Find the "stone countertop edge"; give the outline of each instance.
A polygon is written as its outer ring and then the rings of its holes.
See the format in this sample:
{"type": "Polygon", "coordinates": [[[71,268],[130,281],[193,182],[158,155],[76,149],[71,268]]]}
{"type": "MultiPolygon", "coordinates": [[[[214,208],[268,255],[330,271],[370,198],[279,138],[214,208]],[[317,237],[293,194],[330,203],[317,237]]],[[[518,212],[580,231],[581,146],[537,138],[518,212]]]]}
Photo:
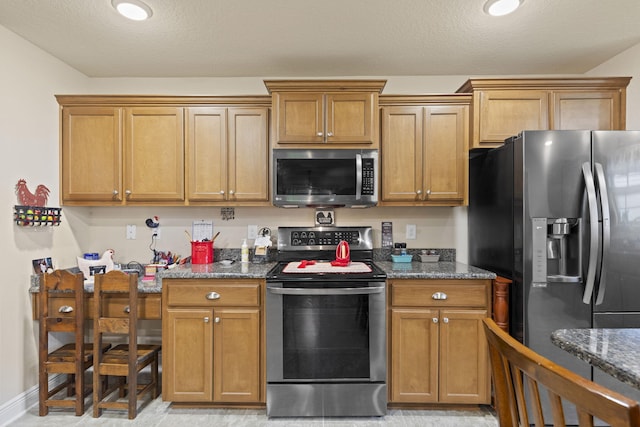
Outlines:
{"type": "MultiPolygon", "coordinates": [[[[268,262],[259,264],[251,263],[246,264],[235,262],[229,266],[225,266],[218,262],[211,264],[182,265],[158,272],[155,279],[150,281],[140,280],[139,293],[162,293],[162,279],[204,279],[208,278],[219,279],[240,279],[245,278],[264,279],[269,271],[276,263],[268,262]]],[[[419,262],[403,263],[395,263],[388,261],[374,261],[387,275],[387,279],[495,279],[497,274],[459,262],[445,262],[423,263],[419,262]]],[[[29,292],[34,293],[39,292],[39,276],[32,274],[29,292]]],[[[87,283],[84,288],[88,292],[93,292],[93,283],[87,283]]]]}
{"type": "Polygon", "coordinates": [[[640,379],[630,371],[637,371],[639,364],[637,354],[631,351],[621,351],[616,349],[631,341],[640,342],[640,334],[637,329],[623,329],[560,329],[552,332],[551,337],[552,343],[582,360],[598,368],[604,372],[635,388],[640,388],[640,379]],[[595,335],[592,331],[598,331],[595,335]]]}

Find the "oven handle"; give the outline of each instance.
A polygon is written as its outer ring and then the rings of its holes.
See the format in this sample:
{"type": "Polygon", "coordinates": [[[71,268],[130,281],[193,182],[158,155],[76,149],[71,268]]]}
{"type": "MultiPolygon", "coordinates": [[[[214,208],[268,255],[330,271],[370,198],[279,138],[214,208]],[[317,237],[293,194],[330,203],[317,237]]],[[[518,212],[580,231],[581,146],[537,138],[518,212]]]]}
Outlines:
{"type": "Polygon", "coordinates": [[[384,291],[384,287],[369,287],[347,288],[311,288],[313,289],[305,288],[272,288],[268,287],[268,291],[275,294],[286,295],[349,295],[382,293],[384,291]]]}

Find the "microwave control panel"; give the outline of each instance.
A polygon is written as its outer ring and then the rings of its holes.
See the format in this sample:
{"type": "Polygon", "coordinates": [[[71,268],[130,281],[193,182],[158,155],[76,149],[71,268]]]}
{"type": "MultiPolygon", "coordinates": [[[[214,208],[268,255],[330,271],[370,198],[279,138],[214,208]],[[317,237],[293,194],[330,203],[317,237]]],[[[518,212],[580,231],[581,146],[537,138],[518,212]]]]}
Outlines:
{"type": "Polygon", "coordinates": [[[374,159],[366,158],[362,160],[362,195],[374,195],[375,180],[374,171],[374,159]]]}

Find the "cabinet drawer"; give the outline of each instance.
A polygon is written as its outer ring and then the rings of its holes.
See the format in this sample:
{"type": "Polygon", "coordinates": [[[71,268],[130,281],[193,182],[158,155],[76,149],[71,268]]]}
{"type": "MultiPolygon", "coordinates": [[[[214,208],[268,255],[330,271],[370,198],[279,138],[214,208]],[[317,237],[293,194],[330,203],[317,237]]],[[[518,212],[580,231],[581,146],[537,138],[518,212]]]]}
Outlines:
{"type": "Polygon", "coordinates": [[[194,284],[194,279],[176,280],[170,280],[165,279],[167,306],[259,306],[261,287],[259,282],[241,281],[220,281],[216,280],[208,281],[203,281],[199,280],[194,284]]]}
{"type": "Polygon", "coordinates": [[[422,306],[445,307],[459,306],[470,307],[486,307],[488,304],[488,286],[485,281],[469,280],[439,280],[435,281],[425,280],[407,280],[405,281],[392,281],[390,288],[390,297],[392,306],[404,306],[413,307],[422,306]]]}
{"type": "MultiPolygon", "coordinates": [[[[50,316],[55,316],[63,318],[70,317],[74,317],[77,308],[76,306],[76,302],[74,297],[49,297],[48,302],[49,308],[48,308],[50,316]],[[71,311],[65,310],[62,312],[59,310],[64,307],[73,309],[71,311]]],[[[88,317],[86,312],[89,299],[85,298],[85,317],[88,317]]]]}

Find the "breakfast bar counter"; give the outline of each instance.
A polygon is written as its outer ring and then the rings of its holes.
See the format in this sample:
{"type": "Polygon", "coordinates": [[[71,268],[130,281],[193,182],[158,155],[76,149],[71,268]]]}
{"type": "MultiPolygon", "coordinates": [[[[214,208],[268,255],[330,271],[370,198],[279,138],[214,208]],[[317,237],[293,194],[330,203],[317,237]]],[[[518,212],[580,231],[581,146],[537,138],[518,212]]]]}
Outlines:
{"type": "Polygon", "coordinates": [[[640,328],[597,328],[593,329],[560,329],[553,332],[550,340],[559,347],[611,375],[621,381],[635,388],[640,389],[640,359],[638,355],[640,351],[640,328]]]}

